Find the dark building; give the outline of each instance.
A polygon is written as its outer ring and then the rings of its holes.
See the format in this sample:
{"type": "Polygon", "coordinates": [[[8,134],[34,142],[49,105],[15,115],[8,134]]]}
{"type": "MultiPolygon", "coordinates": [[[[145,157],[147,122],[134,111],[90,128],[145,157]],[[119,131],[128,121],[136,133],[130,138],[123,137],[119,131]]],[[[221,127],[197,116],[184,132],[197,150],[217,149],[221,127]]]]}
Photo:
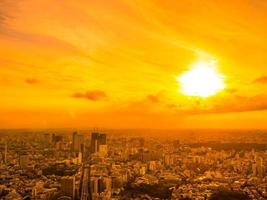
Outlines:
{"type": "Polygon", "coordinates": [[[62,135],[58,135],[52,134],[52,140],[53,144],[56,144],[58,142],[63,141],[63,136],[62,135]]]}
{"type": "Polygon", "coordinates": [[[72,136],[72,151],[75,152],[83,152],[84,150],[84,136],[79,134],[76,132],[74,132],[72,136]]]}
{"type": "Polygon", "coordinates": [[[99,146],[102,145],[106,145],[107,141],[106,142],[107,138],[106,140],[106,134],[96,133],[98,132],[93,132],[91,136],[91,151],[92,153],[96,153],[99,152],[99,146]]]}

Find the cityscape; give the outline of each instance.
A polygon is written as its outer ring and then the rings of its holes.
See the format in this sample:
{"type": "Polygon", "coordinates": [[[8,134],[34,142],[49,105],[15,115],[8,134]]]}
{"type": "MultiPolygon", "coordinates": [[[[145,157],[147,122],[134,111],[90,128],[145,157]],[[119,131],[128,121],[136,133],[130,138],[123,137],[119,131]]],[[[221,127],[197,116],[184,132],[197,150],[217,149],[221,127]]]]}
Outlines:
{"type": "Polygon", "coordinates": [[[63,200],[132,199],[193,199],[200,200],[209,199],[214,192],[221,191],[234,191],[238,193],[246,194],[249,199],[267,199],[267,140],[265,131],[209,130],[105,130],[100,131],[96,129],[75,131],[71,130],[7,130],[1,131],[0,199],[9,200],[31,199],[36,200],[63,200]]]}
{"type": "Polygon", "coordinates": [[[0,200],[267,200],[267,13],[267,0],[0,0],[0,200]]]}

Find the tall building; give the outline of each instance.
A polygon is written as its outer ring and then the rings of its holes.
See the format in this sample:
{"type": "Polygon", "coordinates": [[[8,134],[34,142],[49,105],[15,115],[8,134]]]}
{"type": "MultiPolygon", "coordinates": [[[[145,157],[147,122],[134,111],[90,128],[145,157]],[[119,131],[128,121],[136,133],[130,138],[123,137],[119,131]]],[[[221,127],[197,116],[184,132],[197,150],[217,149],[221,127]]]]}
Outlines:
{"type": "Polygon", "coordinates": [[[255,178],[257,175],[257,166],[255,162],[253,163],[252,164],[252,174],[255,178]]]}
{"type": "Polygon", "coordinates": [[[106,143],[107,136],[106,138],[106,134],[99,134],[99,144],[102,145],[106,145],[107,141],[106,143]]]}
{"type": "Polygon", "coordinates": [[[106,189],[112,190],[111,189],[111,182],[110,177],[108,180],[108,177],[104,177],[100,176],[101,177],[91,177],[90,182],[91,194],[92,192],[93,196],[97,196],[106,191],[106,189]]]}
{"type": "Polygon", "coordinates": [[[0,163],[2,163],[6,164],[7,162],[7,142],[3,143],[1,143],[0,146],[0,163]]]}
{"type": "Polygon", "coordinates": [[[104,145],[99,145],[99,152],[98,152],[100,156],[104,156],[103,157],[107,156],[108,152],[108,148],[106,144],[104,145]]]}
{"type": "Polygon", "coordinates": [[[252,175],[255,177],[263,178],[265,174],[264,166],[263,162],[263,158],[261,157],[256,157],[255,161],[254,162],[253,164],[252,162],[252,175]]]}
{"type": "Polygon", "coordinates": [[[90,179],[90,183],[91,195],[92,193],[94,197],[97,193],[98,195],[98,178],[96,177],[91,177],[90,179]]]}
{"type": "Polygon", "coordinates": [[[29,155],[25,154],[21,154],[19,157],[19,162],[20,168],[25,170],[27,168],[29,161],[29,155]]]}
{"type": "Polygon", "coordinates": [[[78,163],[81,164],[83,160],[83,156],[82,152],[79,152],[78,157],[78,163]]]}
{"type": "Polygon", "coordinates": [[[101,134],[94,132],[96,133],[92,133],[91,138],[91,152],[94,153],[98,152],[99,148],[99,135],[101,134]]]}
{"type": "Polygon", "coordinates": [[[63,193],[67,196],[71,197],[74,200],[75,198],[75,176],[65,176],[67,177],[62,177],[60,181],[61,185],[61,189],[63,193]]]}
{"type": "Polygon", "coordinates": [[[264,173],[263,164],[263,159],[261,157],[257,157],[256,161],[257,173],[258,177],[263,178],[264,173]]]}
{"type": "Polygon", "coordinates": [[[106,147],[104,147],[100,148],[101,145],[107,145],[106,138],[106,134],[96,133],[98,132],[93,132],[91,136],[91,152],[94,153],[98,153],[100,149],[106,149],[106,147]]]}
{"type": "Polygon", "coordinates": [[[4,159],[4,163],[7,164],[7,156],[8,146],[6,141],[5,146],[4,159]]]}
{"type": "Polygon", "coordinates": [[[73,133],[72,142],[72,151],[75,152],[83,152],[84,148],[84,136],[80,134],[79,134],[76,132],[73,133]]]}
{"type": "Polygon", "coordinates": [[[63,141],[63,136],[61,135],[52,134],[52,143],[55,144],[58,142],[63,141]]]}

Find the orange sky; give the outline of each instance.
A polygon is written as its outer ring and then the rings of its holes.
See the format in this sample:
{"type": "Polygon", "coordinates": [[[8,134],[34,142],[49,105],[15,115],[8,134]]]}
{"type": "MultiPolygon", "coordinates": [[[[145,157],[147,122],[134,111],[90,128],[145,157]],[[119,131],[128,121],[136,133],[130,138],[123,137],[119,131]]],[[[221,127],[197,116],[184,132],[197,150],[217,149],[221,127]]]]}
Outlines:
{"type": "Polygon", "coordinates": [[[0,128],[35,128],[90,127],[131,128],[267,128],[267,37],[267,2],[260,0],[237,0],[233,1],[217,0],[187,0],[183,1],[171,0],[167,1],[157,0],[37,0],[1,0],[0,5],[0,89],[1,93],[0,104],[0,128]],[[180,93],[176,78],[198,60],[207,61],[216,59],[218,68],[226,77],[226,89],[213,97],[204,99],[184,96],[180,93]]]}

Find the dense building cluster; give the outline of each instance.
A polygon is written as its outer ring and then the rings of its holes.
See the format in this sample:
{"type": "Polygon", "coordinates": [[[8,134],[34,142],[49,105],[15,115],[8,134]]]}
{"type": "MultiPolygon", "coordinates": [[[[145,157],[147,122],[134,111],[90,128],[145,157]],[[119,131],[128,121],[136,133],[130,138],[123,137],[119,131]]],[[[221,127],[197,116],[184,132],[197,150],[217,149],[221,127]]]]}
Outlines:
{"type": "Polygon", "coordinates": [[[152,132],[148,130],[107,130],[103,132],[82,130],[78,132],[73,132],[69,130],[13,131],[1,131],[0,148],[0,199],[11,200],[29,199],[38,200],[67,200],[126,199],[193,199],[200,200],[209,199],[214,193],[225,189],[238,192],[246,195],[251,199],[267,199],[267,139],[264,132],[254,132],[208,131],[204,132],[200,131],[175,132],[171,133],[167,131],[152,132]]]}

